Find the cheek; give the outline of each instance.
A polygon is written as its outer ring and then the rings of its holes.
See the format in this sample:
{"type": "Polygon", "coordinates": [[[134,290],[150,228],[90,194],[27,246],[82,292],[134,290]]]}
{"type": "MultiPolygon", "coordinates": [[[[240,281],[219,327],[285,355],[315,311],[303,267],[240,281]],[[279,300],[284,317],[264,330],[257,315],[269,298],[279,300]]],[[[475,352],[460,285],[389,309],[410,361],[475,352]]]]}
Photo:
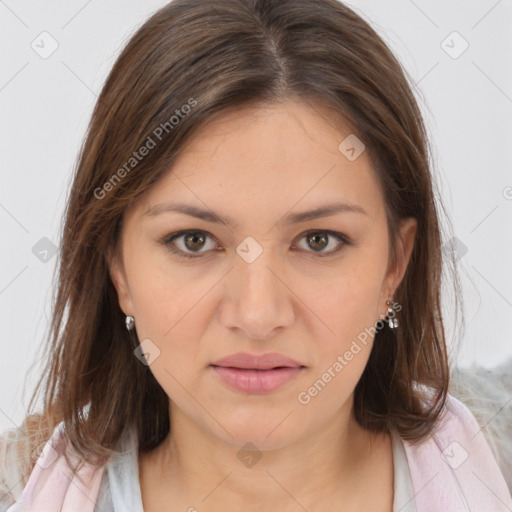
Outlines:
{"type": "Polygon", "coordinates": [[[347,258],[346,265],[336,278],[327,280],[323,284],[323,289],[317,288],[314,295],[308,298],[314,306],[314,311],[323,322],[313,321],[316,326],[314,335],[316,359],[313,371],[302,388],[299,402],[306,405],[304,413],[323,416],[326,412],[335,410],[348,400],[363,372],[366,365],[372,348],[376,322],[379,318],[379,309],[380,287],[384,270],[381,260],[368,252],[365,256],[362,252],[352,261],[347,258]]]}
{"type": "Polygon", "coordinates": [[[197,324],[201,300],[215,284],[215,276],[197,267],[172,262],[170,257],[162,247],[153,247],[147,243],[131,246],[126,258],[125,263],[128,275],[130,275],[130,291],[136,316],[137,333],[141,339],[148,338],[163,341],[182,328],[186,323],[190,328],[197,324]]]}
{"type": "Polygon", "coordinates": [[[183,387],[191,392],[195,389],[193,384],[201,370],[208,362],[201,352],[200,341],[204,336],[204,332],[211,317],[211,305],[208,299],[208,291],[212,289],[217,279],[212,276],[193,277],[189,274],[170,272],[170,265],[165,269],[157,265],[146,264],[133,282],[134,307],[137,314],[136,321],[137,334],[141,342],[147,338],[157,347],[159,356],[152,362],[149,368],[166,393],[185,408],[190,397],[183,387]]]}
{"type": "Polygon", "coordinates": [[[380,318],[378,313],[382,310],[381,297],[381,291],[385,269],[385,262],[372,251],[358,251],[345,260],[344,264],[336,274],[323,282],[316,290],[315,294],[308,299],[325,325],[323,339],[327,341],[325,350],[329,352],[347,347],[360,334],[375,326],[376,321],[380,318]]]}

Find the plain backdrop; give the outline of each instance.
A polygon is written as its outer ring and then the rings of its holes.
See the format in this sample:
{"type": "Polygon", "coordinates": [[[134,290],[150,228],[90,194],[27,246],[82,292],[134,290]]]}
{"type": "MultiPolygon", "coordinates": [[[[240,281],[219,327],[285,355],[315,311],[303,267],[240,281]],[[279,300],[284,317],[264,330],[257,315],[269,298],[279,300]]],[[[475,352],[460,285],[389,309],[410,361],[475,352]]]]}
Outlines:
{"type": "MultiPolygon", "coordinates": [[[[44,1],[2,0],[0,4],[0,162],[1,176],[0,201],[0,430],[20,424],[39,370],[36,356],[48,325],[50,311],[51,281],[57,259],[54,253],[72,170],[97,96],[111,66],[126,41],[153,11],[164,5],[165,1],[103,0],[44,1]]],[[[443,200],[452,222],[454,239],[444,239],[445,249],[455,249],[461,269],[466,312],[465,332],[456,359],[460,366],[478,365],[490,368],[512,356],[512,155],[512,2],[508,0],[434,0],[363,0],[347,2],[377,30],[402,62],[415,83],[415,90],[430,132],[434,150],[434,173],[442,191],[443,200]]],[[[459,339],[459,330],[449,309],[446,316],[448,341],[459,339]]]]}

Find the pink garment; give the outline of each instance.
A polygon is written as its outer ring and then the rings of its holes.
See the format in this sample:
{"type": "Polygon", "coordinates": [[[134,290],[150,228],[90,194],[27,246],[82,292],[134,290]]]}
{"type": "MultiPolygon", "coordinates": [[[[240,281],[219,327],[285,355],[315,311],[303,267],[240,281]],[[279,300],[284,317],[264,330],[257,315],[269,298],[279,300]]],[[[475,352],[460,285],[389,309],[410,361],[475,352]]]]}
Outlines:
{"type": "MultiPolygon", "coordinates": [[[[7,512],[94,512],[95,505],[98,495],[105,467],[98,467],[86,465],[77,472],[84,481],[85,485],[73,474],[71,469],[66,462],[64,455],[66,440],[64,433],[63,422],[57,426],[52,436],[46,444],[37,461],[22,494],[21,503],[14,503],[7,512]]],[[[70,450],[72,463],[78,459],[75,452],[70,450]]]]}
{"type": "Polygon", "coordinates": [[[433,433],[422,443],[415,447],[407,441],[403,440],[408,462],[418,512],[443,511],[499,512],[512,511],[512,497],[499,467],[491,451],[480,426],[468,408],[452,395],[448,395],[444,415],[440,420],[433,433]]]}
{"type": "MultiPolygon", "coordinates": [[[[504,478],[476,420],[468,408],[453,396],[449,395],[444,412],[433,432],[426,440],[415,446],[407,441],[403,442],[408,461],[418,512],[503,512],[512,510],[512,499],[504,478]]],[[[62,424],[56,429],[39,458],[23,491],[22,502],[11,506],[7,512],[94,512],[105,467],[84,466],[78,473],[84,478],[85,486],[73,475],[63,456],[65,441],[62,424]]]]}

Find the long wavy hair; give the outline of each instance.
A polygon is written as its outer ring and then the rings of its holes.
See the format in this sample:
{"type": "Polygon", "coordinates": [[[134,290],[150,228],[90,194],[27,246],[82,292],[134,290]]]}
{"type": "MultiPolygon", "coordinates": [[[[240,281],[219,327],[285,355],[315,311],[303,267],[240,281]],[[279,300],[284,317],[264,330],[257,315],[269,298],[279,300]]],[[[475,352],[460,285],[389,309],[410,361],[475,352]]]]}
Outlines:
{"type": "Polygon", "coordinates": [[[453,254],[443,250],[439,212],[442,205],[433,179],[429,139],[414,92],[414,83],[379,35],[362,17],[337,0],[174,0],[151,16],[131,37],[117,59],[98,98],[75,169],[62,227],[57,271],[55,275],[52,317],[45,346],[46,368],[35,389],[23,427],[32,446],[46,440],[61,421],[70,441],[85,462],[101,464],[112,454],[125,428],[136,428],[140,452],[150,451],[161,443],[170,431],[168,397],[149,370],[133,355],[137,344],[128,334],[107,263],[108,252],[116,249],[125,210],[166,173],[186,142],[206,123],[244,106],[270,104],[290,98],[328,105],[365,145],[384,194],[389,231],[391,264],[396,264],[399,219],[414,217],[418,224],[414,248],[407,269],[393,299],[402,305],[397,332],[386,326],[376,333],[369,361],[354,391],[355,418],[362,427],[377,432],[396,427],[403,438],[417,443],[428,435],[442,410],[449,387],[449,359],[441,310],[441,282],[445,267],[451,271],[457,305],[461,297],[453,254]],[[38,397],[42,398],[43,412],[33,412],[38,397]]]}

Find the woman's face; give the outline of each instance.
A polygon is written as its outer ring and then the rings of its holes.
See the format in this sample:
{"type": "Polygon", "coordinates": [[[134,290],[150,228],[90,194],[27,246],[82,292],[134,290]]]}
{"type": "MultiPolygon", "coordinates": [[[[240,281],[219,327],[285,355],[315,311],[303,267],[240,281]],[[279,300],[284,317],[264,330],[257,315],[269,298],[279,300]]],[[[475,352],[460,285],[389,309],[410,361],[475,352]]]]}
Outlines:
{"type": "Polygon", "coordinates": [[[150,363],[149,368],[170,398],[171,416],[180,415],[209,434],[239,447],[249,441],[261,449],[279,448],[318,430],[340,417],[349,418],[353,392],[368,360],[377,322],[387,313],[386,301],[392,296],[402,277],[411,251],[416,227],[414,221],[403,222],[400,266],[393,273],[388,267],[389,241],[383,197],[366,152],[350,138],[341,144],[351,132],[340,133],[323,109],[289,101],[278,105],[226,115],[205,128],[189,142],[167,175],[126,213],[120,243],[120,258],[109,260],[123,313],[134,316],[137,334],[150,363]],[[235,353],[259,355],[275,352],[298,363],[300,369],[270,370],[219,369],[211,365],[235,353]],[[187,208],[192,215],[177,210],[187,208]]]}

